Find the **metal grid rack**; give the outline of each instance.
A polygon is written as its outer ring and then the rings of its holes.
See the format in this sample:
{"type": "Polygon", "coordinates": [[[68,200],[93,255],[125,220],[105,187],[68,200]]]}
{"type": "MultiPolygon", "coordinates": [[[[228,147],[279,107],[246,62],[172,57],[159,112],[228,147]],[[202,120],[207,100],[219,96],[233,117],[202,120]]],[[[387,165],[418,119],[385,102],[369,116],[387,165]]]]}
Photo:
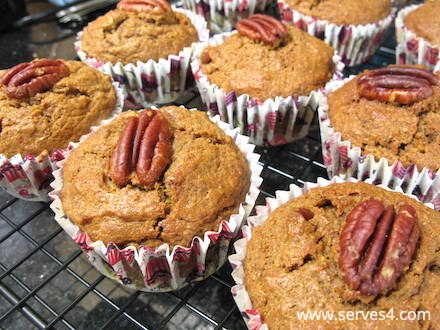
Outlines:
{"type": "MultiPolygon", "coordinates": [[[[229,290],[234,283],[230,275],[231,268],[228,262],[210,278],[175,292],[163,293],[147,293],[127,289],[102,275],[91,265],[75,243],[63,231],[53,219],[53,214],[48,204],[22,201],[0,190],[0,329],[192,329],[247,329],[229,290]]],[[[316,181],[317,177],[327,177],[322,160],[319,130],[315,129],[304,139],[279,147],[257,147],[256,151],[261,155],[260,162],[264,166],[262,174],[263,182],[257,204],[263,204],[266,196],[273,196],[276,190],[285,189],[292,183],[302,186],[305,181],[316,181]]],[[[394,32],[391,28],[384,40],[384,44],[370,61],[362,66],[348,69],[346,74],[355,74],[365,68],[379,67],[394,62],[394,32]]],[[[185,97],[184,103],[188,107],[202,107],[198,94],[191,90],[185,97]]]]}

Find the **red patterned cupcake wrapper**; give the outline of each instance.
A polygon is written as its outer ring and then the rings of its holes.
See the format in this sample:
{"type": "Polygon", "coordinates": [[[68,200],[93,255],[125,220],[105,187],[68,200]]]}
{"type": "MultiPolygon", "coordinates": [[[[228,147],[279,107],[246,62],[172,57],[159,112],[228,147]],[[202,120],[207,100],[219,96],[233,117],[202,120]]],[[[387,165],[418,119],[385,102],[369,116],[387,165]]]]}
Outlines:
{"type": "Polygon", "coordinates": [[[281,19],[284,23],[293,25],[321,39],[333,47],[341,58],[343,63],[347,66],[352,66],[361,64],[367,61],[376,51],[379,47],[384,34],[392,23],[395,15],[391,13],[387,17],[376,23],[361,25],[337,25],[324,20],[317,19],[299,12],[290,8],[286,2],[280,0],[278,2],[281,19]]]}
{"type": "MultiPolygon", "coordinates": [[[[123,249],[112,243],[106,245],[101,241],[94,241],[69,220],[62,210],[62,205],[59,195],[62,184],[62,169],[65,159],[58,163],[59,169],[54,172],[55,180],[52,184],[53,190],[50,194],[53,200],[50,206],[55,214],[55,219],[71,238],[77,243],[88,259],[101,273],[123,285],[136,290],[151,292],[165,292],[179,289],[191,283],[205,279],[216,271],[226,260],[231,240],[236,237],[245,220],[252,210],[259,193],[259,187],[262,181],[260,174],[262,170],[262,166],[258,164],[259,155],[254,152],[255,145],[249,143],[249,138],[239,134],[238,130],[230,130],[218,117],[211,119],[231,136],[246,157],[251,169],[251,187],[237,214],[232,214],[228,221],[223,221],[216,231],[206,232],[203,237],[194,237],[189,247],[175,246],[170,251],[170,246],[165,243],[156,248],[141,246],[137,248],[130,246],[123,249]]],[[[73,149],[79,144],[72,144],[73,149]]],[[[81,141],[88,137],[84,136],[81,141]]]]}
{"type": "Polygon", "coordinates": [[[404,17],[412,11],[418,8],[421,4],[409,6],[399,11],[395,20],[396,46],[396,63],[401,64],[421,64],[431,71],[440,71],[440,51],[438,46],[431,45],[428,41],[423,38],[419,37],[413,32],[406,28],[404,24],[404,17]]]}
{"type": "MultiPolygon", "coordinates": [[[[57,161],[64,159],[64,155],[69,147],[66,145],[67,150],[61,149],[54,150],[51,155],[46,156],[41,160],[37,162],[36,155],[27,155],[23,156],[18,154],[8,159],[5,155],[0,154],[0,188],[6,191],[13,196],[28,201],[46,202],[51,200],[48,194],[52,189],[50,185],[54,178],[52,172],[58,169],[57,161]]],[[[122,111],[124,99],[123,92],[118,83],[113,83],[117,96],[117,103],[113,112],[112,117],[118,114],[122,111]]]]}
{"type": "MultiPolygon", "coordinates": [[[[432,203],[435,209],[440,211],[440,168],[432,169],[426,167],[419,169],[415,164],[405,167],[402,163],[398,161],[391,163],[385,158],[375,160],[374,156],[370,154],[363,154],[360,147],[351,145],[350,141],[342,139],[340,133],[335,131],[328,117],[328,106],[326,101],[318,110],[322,148],[323,160],[330,178],[334,176],[339,176],[343,178],[354,178],[376,184],[381,184],[393,189],[402,189],[403,192],[417,196],[418,199],[424,203],[432,203]]],[[[353,78],[353,76],[341,81],[330,85],[333,90],[338,88],[346,81],[353,78]]]]}

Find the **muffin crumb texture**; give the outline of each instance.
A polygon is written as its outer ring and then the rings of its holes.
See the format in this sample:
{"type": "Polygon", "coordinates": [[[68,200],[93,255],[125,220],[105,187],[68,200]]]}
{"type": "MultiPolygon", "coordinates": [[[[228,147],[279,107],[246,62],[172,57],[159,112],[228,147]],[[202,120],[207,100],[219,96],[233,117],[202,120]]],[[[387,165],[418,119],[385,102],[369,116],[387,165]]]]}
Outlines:
{"type": "Polygon", "coordinates": [[[247,246],[247,253],[244,265],[244,282],[254,308],[260,312],[265,323],[272,329],[308,329],[313,321],[313,327],[325,329],[437,329],[440,325],[440,318],[438,314],[440,303],[440,213],[405,195],[362,182],[352,183],[345,182],[312,189],[306,194],[292,200],[278,207],[261,226],[255,227],[251,238],[247,246]],[[392,289],[386,293],[368,296],[350,288],[347,284],[338,263],[340,234],[346,222],[346,217],[356,205],[372,198],[380,200],[385,206],[406,203],[416,210],[420,235],[417,247],[409,265],[403,272],[392,289]],[[331,311],[339,320],[317,319],[310,321],[301,320],[296,312],[331,311]],[[392,319],[390,312],[398,318],[400,312],[412,312],[425,311],[429,317],[407,320],[392,319]],[[365,315],[354,320],[347,319],[342,320],[341,316],[348,316],[349,311],[365,315]],[[367,316],[375,312],[381,319],[375,320],[367,316]]]}
{"type": "Polygon", "coordinates": [[[82,32],[81,41],[82,50],[89,56],[104,62],[109,62],[113,64],[120,62],[124,65],[130,63],[134,64],[138,61],[146,62],[150,59],[157,61],[161,58],[167,59],[169,55],[178,55],[180,51],[198,40],[198,33],[187,16],[180,12],[174,11],[158,13],[134,12],[114,9],[99,17],[87,25],[82,32]]]}
{"type": "Polygon", "coordinates": [[[353,147],[360,147],[363,154],[372,154],[377,162],[382,157],[388,159],[391,164],[398,160],[406,167],[415,164],[420,169],[427,167],[434,171],[439,170],[440,158],[440,86],[439,82],[432,86],[432,95],[407,105],[394,102],[383,102],[379,100],[372,100],[359,96],[358,82],[362,74],[355,77],[339,88],[328,95],[328,115],[335,132],[340,132],[342,140],[348,140],[353,147]]]}
{"type": "Polygon", "coordinates": [[[226,38],[219,46],[208,46],[201,53],[201,71],[207,75],[209,82],[223,88],[227,93],[234,91],[237,95],[246,94],[253,98],[264,100],[278,96],[282,97],[308,95],[312,91],[321,89],[332,77],[335,70],[335,65],[333,61],[334,49],[319,39],[291,26],[287,26],[287,32],[282,43],[274,47],[263,42],[255,41],[245,36],[235,33],[226,38]]]}
{"type": "MultiPolygon", "coordinates": [[[[0,85],[0,152],[10,158],[16,154],[37,156],[41,154],[48,154],[59,148],[67,148],[69,142],[76,142],[81,136],[90,132],[90,127],[99,124],[101,120],[108,118],[115,110],[117,99],[116,92],[110,77],[78,61],[61,60],[68,67],[69,73],[58,81],[48,90],[42,91],[28,97],[18,99],[7,96],[7,89],[6,85],[0,85]]],[[[2,70],[0,77],[7,71],[2,70]]]]}
{"type": "Polygon", "coordinates": [[[404,19],[404,23],[407,29],[413,32],[419,37],[426,39],[431,45],[439,47],[440,45],[440,35],[438,32],[440,29],[440,1],[426,1],[414,10],[405,15],[404,19]]]}
{"type": "Polygon", "coordinates": [[[126,123],[131,116],[138,116],[135,111],[126,111],[106,126],[101,127],[74,150],[65,163],[61,196],[64,213],[94,240],[101,240],[106,244],[110,242],[116,243],[121,248],[129,244],[155,247],[163,243],[178,245],[189,246],[193,237],[197,235],[203,237],[204,232],[212,230],[217,231],[222,220],[228,221],[230,215],[238,212],[239,205],[243,202],[250,186],[250,169],[246,159],[230,136],[228,136],[201,111],[191,111],[182,107],[169,106],[158,109],[169,123],[171,139],[171,154],[169,163],[162,176],[152,187],[147,189],[135,184],[128,184],[121,187],[112,182],[109,175],[110,158],[126,123]]]}
{"type": "Polygon", "coordinates": [[[325,20],[331,23],[339,25],[363,25],[380,21],[390,14],[391,10],[391,2],[388,0],[364,0],[360,1],[344,0],[285,0],[289,7],[301,13],[321,20],[325,20]]]}

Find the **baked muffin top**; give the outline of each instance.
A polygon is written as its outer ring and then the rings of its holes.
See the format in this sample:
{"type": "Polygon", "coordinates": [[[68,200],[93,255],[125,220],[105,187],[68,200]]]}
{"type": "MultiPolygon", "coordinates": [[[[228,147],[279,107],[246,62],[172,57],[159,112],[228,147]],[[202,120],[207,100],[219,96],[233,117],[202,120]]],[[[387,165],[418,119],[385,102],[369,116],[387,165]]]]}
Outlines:
{"type": "Polygon", "coordinates": [[[201,52],[201,71],[207,75],[209,82],[222,88],[227,92],[234,91],[237,95],[246,94],[253,98],[264,100],[269,98],[308,95],[311,91],[323,88],[332,77],[335,71],[335,65],[333,60],[334,49],[322,41],[301,30],[291,26],[285,25],[286,31],[280,43],[274,45],[252,39],[240,33],[233,33],[225,38],[221,44],[208,46],[201,52]]]}
{"type": "MultiPolygon", "coordinates": [[[[157,109],[169,129],[169,138],[162,139],[170,143],[169,149],[163,144],[159,147],[161,155],[170,154],[165,166],[153,181],[145,185],[141,181],[138,171],[122,178],[125,183],[120,181],[113,175],[112,156],[123,134],[124,128],[131,118],[140,116],[140,112],[128,111],[122,113],[108,124],[101,127],[80,144],[67,159],[63,169],[63,185],[60,196],[65,214],[94,240],[101,240],[106,244],[112,241],[121,247],[131,244],[140,244],[154,247],[164,244],[189,246],[193,237],[197,235],[203,236],[207,230],[217,230],[222,220],[228,220],[230,215],[238,212],[239,206],[244,200],[250,186],[250,168],[245,158],[233,140],[201,111],[190,111],[184,107],[168,106],[157,109]]],[[[155,114],[154,110],[144,110],[155,114]]],[[[139,159],[144,158],[139,153],[139,159]]]]}
{"type": "Polygon", "coordinates": [[[92,21],[83,29],[81,37],[81,48],[87,55],[103,62],[109,62],[113,64],[120,62],[125,65],[129,63],[146,62],[150,59],[157,61],[161,58],[168,58],[168,55],[178,55],[180,51],[198,40],[198,33],[187,16],[180,12],[172,10],[156,12],[140,11],[131,11],[120,9],[114,9],[92,21]]]}
{"type": "MultiPolygon", "coordinates": [[[[364,154],[373,154],[377,162],[382,157],[386,158],[392,163],[398,159],[406,167],[413,163],[421,170],[424,166],[436,170],[440,167],[440,86],[438,82],[431,86],[432,90],[432,95],[408,104],[400,104],[394,101],[383,101],[376,99],[372,99],[361,96],[358,83],[361,78],[373,71],[366,71],[352,79],[339,88],[328,95],[328,115],[332,126],[336,132],[340,132],[342,140],[349,140],[352,147],[360,147],[364,154]]],[[[402,95],[409,94],[405,90],[402,95]]]]}
{"type": "MultiPolygon", "coordinates": [[[[91,126],[99,124],[101,120],[110,117],[115,110],[117,98],[115,89],[109,76],[79,61],[37,59],[31,62],[18,64],[22,66],[40,63],[48,70],[56,64],[67,68],[59,80],[32,95],[23,95],[19,98],[8,95],[8,84],[0,84],[0,152],[8,157],[12,157],[16,154],[37,156],[41,153],[51,153],[55,149],[67,147],[70,141],[76,141],[83,135],[89,132],[91,126]]],[[[17,66],[8,70],[1,70],[0,79],[13,70],[19,66],[17,66]]],[[[27,81],[22,81],[22,86],[28,86],[27,90],[35,84],[27,81]]],[[[34,80],[38,80],[38,70],[44,70],[40,67],[34,70],[34,80]]]]}
{"type": "Polygon", "coordinates": [[[289,7],[303,14],[317,18],[321,20],[326,20],[333,24],[342,25],[362,25],[379,21],[391,14],[391,2],[388,0],[364,0],[360,1],[344,0],[285,0],[289,7]]]}
{"type": "Polygon", "coordinates": [[[440,46],[440,36],[438,32],[440,29],[440,1],[434,1],[426,1],[415,9],[409,12],[403,19],[405,27],[412,31],[419,37],[426,39],[431,45],[440,46]]]}
{"type": "MultiPolygon", "coordinates": [[[[405,195],[362,182],[354,183],[337,183],[324,187],[310,189],[307,193],[280,206],[272,212],[262,225],[253,228],[251,238],[247,245],[244,266],[244,284],[252,302],[252,306],[262,314],[263,322],[267,323],[270,329],[309,329],[312,323],[314,328],[331,329],[436,329],[440,324],[439,312],[440,282],[440,213],[405,195]],[[415,240],[416,246],[408,265],[403,268],[395,283],[389,289],[377,294],[362,294],[359,289],[352,289],[346,280],[346,274],[341,270],[340,263],[342,232],[348,224],[347,217],[357,205],[372,199],[379,201],[386,207],[392,205],[399,216],[402,205],[410,206],[415,210],[417,218],[416,223],[419,230],[419,238],[415,240]],[[296,312],[333,312],[334,319],[301,320],[296,312]],[[399,313],[406,311],[428,311],[431,316],[410,321],[392,319],[391,316],[399,318],[399,313]],[[395,313],[375,320],[366,313],[389,313],[395,313]],[[348,319],[348,311],[355,313],[363,313],[365,320],[361,317],[348,319]]],[[[369,283],[366,276],[361,283],[369,283]]],[[[395,268],[387,273],[393,276],[395,268]]],[[[360,242],[362,236],[354,234],[360,242]]],[[[399,261],[405,258],[398,254],[399,261]]],[[[411,239],[404,246],[410,246],[411,239]]],[[[361,254],[367,253],[365,248],[361,254]]],[[[375,273],[374,277],[382,276],[375,273]]]]}

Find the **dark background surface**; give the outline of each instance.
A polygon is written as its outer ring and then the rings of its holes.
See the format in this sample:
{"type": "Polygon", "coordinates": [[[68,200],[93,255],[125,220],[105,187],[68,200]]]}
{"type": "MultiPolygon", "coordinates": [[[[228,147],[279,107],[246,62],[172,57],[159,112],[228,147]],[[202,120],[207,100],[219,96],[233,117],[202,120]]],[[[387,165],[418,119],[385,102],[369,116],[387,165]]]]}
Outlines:
{"type": "MultiPolygon", "coordinates": [[[[231,269],[228,263],[208,279],[175,292],[167,293],[148,293],[130,290],[101,275],[87,260],[78,247],[62,230],[53,219],[53,214],[47,203],[28,202],[17,199],[0,190],[0,329],[40,329],[44,328],[67,329],[247,329],[229,290],[234,283],[230,275],[231,269]]],[[[39,57],[77,59],[73,46],[76,32],[88,21],[101,12],[96,12],[79,21],[61,24],[54,20],[53,15],[39,20],[37,24],[4,30],[12,19],[1,10],[0,22],[0,70],[39,57]]],[[[319,132],[316,128],[304,139],[279,147],[257,147],[256,151],[261,155],[260,161],[264,168],[262,174],[263,182],[257,204],[264,204],[265,197],[274,196],[275,190],[286,190],[291,183],[302,186],[305,181],[315,182],[318,177],[328,177],[322,160],[319,132]]],[[[379,67],[394,62],[394,29],[390,28],[375,56],[362,66],[347,69],[346,74],[354,74],[365,68],[379,67]]],[[[56,8],[45,1],[27,1],[26,11],[31,15],[56,8]]],[[[189,107],[204,108],[195,89],[189,91],[179,102],[189,107]]]]}

